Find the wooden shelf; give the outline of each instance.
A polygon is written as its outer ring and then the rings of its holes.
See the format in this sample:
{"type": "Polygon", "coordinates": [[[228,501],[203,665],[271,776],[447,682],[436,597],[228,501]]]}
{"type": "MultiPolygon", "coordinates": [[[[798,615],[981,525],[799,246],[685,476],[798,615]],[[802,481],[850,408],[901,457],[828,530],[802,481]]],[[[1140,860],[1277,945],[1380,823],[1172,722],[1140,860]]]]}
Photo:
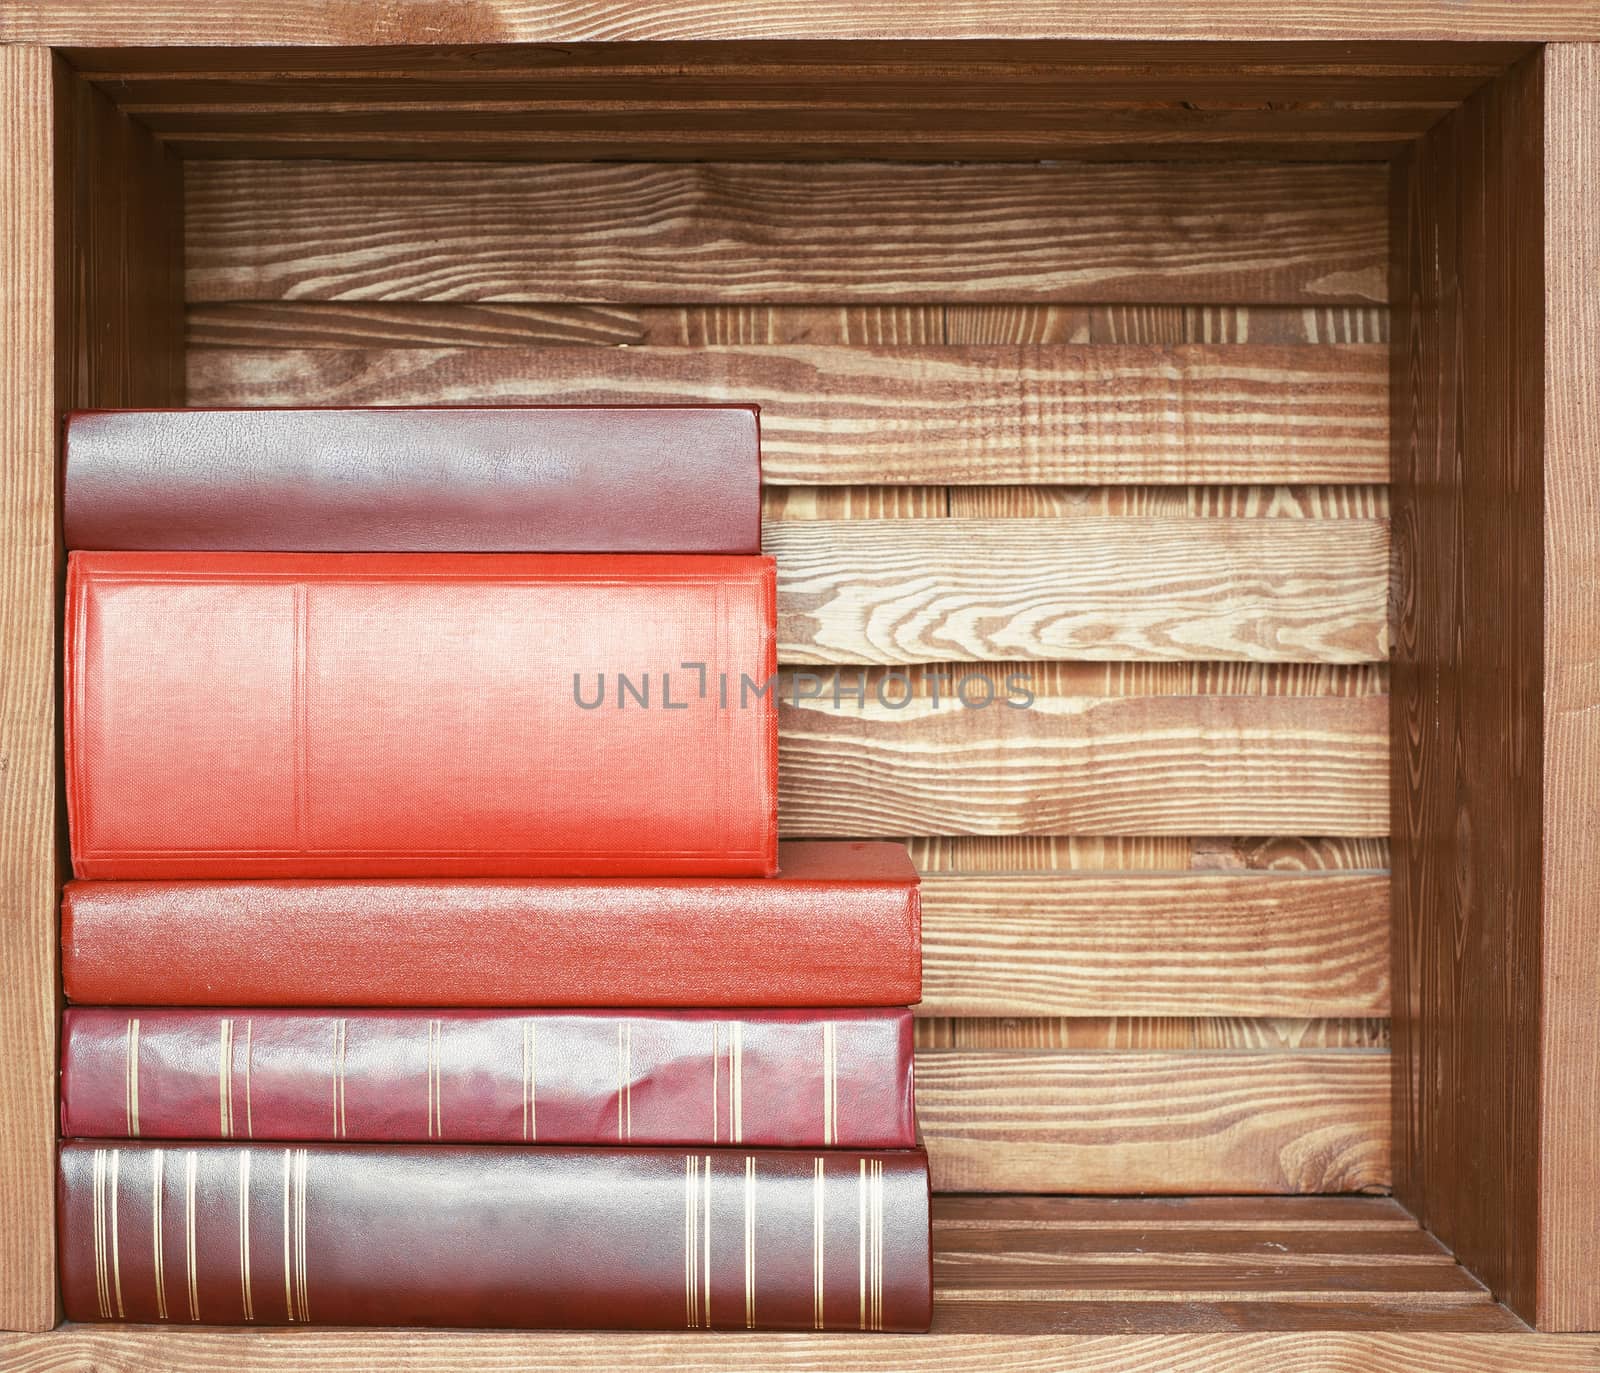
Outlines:
{"type": "Polygon", "coordinates": [[[936,1317],[929,1335],[604,1334],[540,1332],[250,1330],[72,1326],[44,1336],[0,1337],[0,1373],[92,1367],[99,1373],[280,1373],[305,1368],[419,1370],[611,1368],[712,1370],[792,1368],[891,1373],[946,1369],[1157,1370],[1190,1358],[1213,1373],[1342,1367],[1520,1373],[1600,1367],[1600,1340],[1536,1335],[1499,1303],[1396,1203],[1384,1197],[1136,1199],[945,1196],[934,1204],[936,1317]]]}

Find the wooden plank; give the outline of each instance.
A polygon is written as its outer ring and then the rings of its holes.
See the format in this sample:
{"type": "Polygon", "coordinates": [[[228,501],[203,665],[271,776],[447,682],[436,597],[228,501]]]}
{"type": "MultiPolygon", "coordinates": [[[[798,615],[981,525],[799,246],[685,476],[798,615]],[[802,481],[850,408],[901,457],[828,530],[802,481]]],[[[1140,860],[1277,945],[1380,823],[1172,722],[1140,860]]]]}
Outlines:
{"type": "Polygon", "coordinates": [[[189,392],[193,405],[623,404],[682,401],[761,402],[764,476],[778,484],[991,483],[1386,482],[1389,459],[1387,349],[1373,345],[1318,349],[1245,345],[1119,346],[1033,345],[900,347],[779,345],[753,347],[296,350],[201,349],[189,357],[189,392]]]}
{"type": "Polygon", "coordinates": [[[325,45],[558,43],[655,40],[1053,39],[1132,40],[1591,40],[1600,38],[1600,20],[1586,0],[1481,0],[1467,10],[1452,0],[1399,0],[1378,12],[1362,0],[1324,0],[1313,8],[1263,10],[1257,0],[1170,0],[1154,5],[1138,0],[1020,0],[998,14],[985,7],[882,0],[855,0],[850,4],[801,4],[794,0],[708,0],[688,10],[667,0],[592,0],[576,5],[537,0],[480,0],[469,9],[330,7],[322,0],[234,0],[226,14],[192,10],[174,0],[13,0],[0,21],[0,41],[113,46],[162,45],[325,45]]]}
{"type": "Polygon", "coordinates": [[[688,305],[537,305],[509,303],[286,301],[196,302],[188,311],[188,345],[273,348],[520,347],[581,344],[697,347],[734,344],[899,345],[934,344],[1249,344],[1276,346],[1388,343],[1389,313],[1383,305],[1314,307],[1109,305],[968,306],[688,305]]]}
{"type": "Polygon", "coordinates": [[[763,547],[778,560],[778,649],[780,662],[793,664],[878,664],[1054,660],[1221,660],[1361,663],[1387,657],[1388,529],[1383,521],[1299,521],[1085,518],[1076,520],[859,520],[779,522],[767,526],[763,547]]]}
{"type": "Polygon", "coordinates": [[[1189,697],[1040,698],[1026,711],[1002,706],[973,710],[918,698],[896,707],[870,699],[864,708],[833,711],[831,699],[780,706],[780,817],[790,836],[898,836],[906,834],[1191,834],[1207,829],[1239,833],[1384,835],[1389,828],[1387,703],[1384,698],[1326,699],[1189,697]]]}
{"type": "Polygon", "coordinates": [[[1118,1017],[1037,1017],[927,1016],[920,1010],[914,1026],[914,1042],[918,1049],[1241,1050],[1272,1052],[1325,1049],[1389,1049],[1391,1028],[1386,1018],[1311,1018],[1198,1016],[1118,1017]]]}
{"type": "Polygon", "coordinates": [[[0,174],[0,535],[0,644],[0,968],[0,1037],[7,1048],[0,1067],[0,1327],[45,1330],[56,1320],[54,1193],[56,1026],[59,998],[56,957],[60,870],[55,685],[57,646],[56,422],[59,411],[89,405],[181,403],[181,200],[176,166],[102,96],[74,80],[46,49],[5,47],[0,48],[0,107],[5,108],[0,174]]]}
{"type": "Polygon", "coordinates": [[[1337,1193],[1389,1185],[1389,1055],[1354,1051],[1295,1054],[924,1051],[917,1056],[918,1108],[938,1190],[1098,1193],[1337,1193]]]}
{"type": "Polygon", "coordinates": [[[1048,517],[1113,516],[1338,519],[1388,519],[1390,512],[1388,485],[1228,485],[1140,486],[958,486],[949,489],[947,514],[959,518],[996,519],[1048,517]]]}
{"type": "Polygon", "coordinates": [[[1074,1196],[935,1194],[931,1202],[931,1223],[937,1242],[953,1231],[1004,1229],[1012,1233],[1025,1230],[1127,1230],[1145,1232],[1156,1229],[1168,1234],[1198,1231],[1214,1234],[1235,1230],[1253,1238],[1286,1230],[1341,1234],[1359,1231],[1420,1231],[1415,1218],[1391,1198],[1371,1196],[1161,1197],[1090,1197],[1074,1196]]]}
{"type": "Polygon", "coordinates": [[[1544,52],[1544,489],[1543,552],[1544,628],[1542,802],[1543,819],[1540,1071],[1538,1325],[1555,1331],[1600,1329],[1600,1292],[1593,1279],[1600,1248],[1593,1201],[1600,1189],[1600,1031],[1591,990],[1600,985],[1600,904],[1592,881],[1600,818],[1600,588],[1600,479],[1595,460],[1600,451],[1600,329],[1600,232],[1595,223],[1595,193],[1600,184],[1600,54],[1594,47],[1559,45],[1544,52]]]}
{"type": "Polygon", "coordinates": [[[55,1322],[53,1185],[56,980],[55,596],[56,538],[54,523],[55,380],[54,351],[55,93],[51,54],[43,48],[0,48],[0,370],[0,573],[6,593],[0,599],[0,915],[0,1030],[7,1050],[0,1060],[0,1239],[0,1328],[45,1330],[55,1322]]]}
{"type": "Polygon", "coordinates": [[[986,873],[1076,871],[1147,871],[1314,872],[1350,870],[1386,870],[1390,864],[1387,838],[1195,838],[1179,836],[1014,835],[1008,836],[913,836],[904,840],[920,872],[986,873]]]}
{"type": "Polygon", "coordinates": [[[1315,1016],[1384,1015],[1389,1005],[1387,875],[1028,875],[929,874],[922,880],[924,1011],[934,1015],[1315,1016]]]}
{"type": "MultiPolygon", "coordinates": [[[[1488,1305],[1459,1307],[1455,1315],[1417,1301],[1387,1312],[1388,1329],[1345,1330],[1318,1304],[1272,1303],[1257,1328],[1240,1328],[1229,1319],[1236,1306],[1159,1303],[1108,1306],[988,1303],[940,1303],[933,1334],[734,1335],[675,1332],[647,1334],[390,1330],[258,1329],[70,1326],[53,1335],[0,1337],[0,1373],[38,1373],[40,1369],[93,1367],[99,1373],[307,1373],[330,1368],[381,1368],[394,1373],[479,1373],[486,1369],[516,1369],[518,1373],[570,1373],[574,1369],[705,1370],[709,1373],[739,1373],[750,1368],[802,1368],[819,1373],[969,1373],[975,1366],[1001,1373],[1168,1373],[1179,1368],[1204,1368],[1210,1373],[1284,1373],[1285,1369],[1355,1369],[1399,1373],[1591,1373],[1600,1368],[1600,1339],[1535,1335],[1522,1330],[1481,1334],[1488,1305]]],[[[1374,1299],[1350,1308],[1353,1315],[1383,1304],[1374,1299]]]]}
{"type": "Polygon", "coordinates": [[[1122,165],[1012,167],[776,164],[508,166],[440,163],[425,178],[391,163],[218,163],[192,167],[189,177],[189,293],[194,301],[291,299],[676,303],[934,303],[1039,299],[1220,304],[1351,304],[1383,301],[1387,244],[1383,173],[1367,167],[1122,165]]]}

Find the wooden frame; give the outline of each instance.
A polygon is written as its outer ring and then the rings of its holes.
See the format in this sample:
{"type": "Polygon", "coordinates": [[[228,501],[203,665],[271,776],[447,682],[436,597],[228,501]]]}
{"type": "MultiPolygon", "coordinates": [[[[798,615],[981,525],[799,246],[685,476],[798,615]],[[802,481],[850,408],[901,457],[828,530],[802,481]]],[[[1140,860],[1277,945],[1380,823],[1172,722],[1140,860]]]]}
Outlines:
{"type": "MultiPolygon", "coordinates": [[[[1600,234],[1592,208],[1600,174],[1600,18],[1585,0],[1470,6],[1433,0],[1319,6],[1262,22],[1257,4],[1040,3],[996,20],[980,11],[908,5],[701,7],[554,8],[499,0],[402,19],[393,8],[239,1],[212,15],[140,0],[15,0],[0,10],[0,532],[0,673],[0,1035],[0,1329],[34,1333],[0,1336],[0,1371],[60,1362],[218,1370],[375,1363],[398,1369],[591,1363],[955,1368],[984,1363],[1137,1370],[1182,1360],[1243,1371],[1349,1358],[1395,1369],[1600,1369],[1600,1330],[1593,1192],[1600,1183],[1600,1028],[1587,1004],[1600,975],[1600,914],[1585,865],[1600,830],[1599,487],[1593,456],[1600,441],[1600,234]],[[807,91],[753,125],[765,138],[788,131],[793,158],[1163,159],[1342,159],[1389,168],[1391,233],[1392,735],[1393,1182],[1396,1199],[1506,1306],[1390,1293],[1359,1314],[1269,1301],[1248,1316],[1182,1285],[1143,1305],[1012,1301],[1003,1292],[943,1306],[934,1335],[903,1340],[538,1335],[57,1329],[53,1228],[56,894],[62,869],[55,694],[59,557],[54,494],[56,415],[73,406],[184,403],[184,157],[571,157],[572,134],[532,113],[485,122],[451,81],[465,59],[456,47],[481,44],[470,63],[527,79],[520,43],[583,43],[594,83],[648,81],[653,52],[676,82],[829,67],[856,62],[923,102],[928,72],[973,57],[971,99],[994,98],[1029,52],[1037,81],[1069,69],[1142,113],[1050,111],[1000,127],[955,116],[930,135],[843,115],[828,139],[800,131],[807,91]],[[332,136],[296,119],[294,80],[362,82],[396,70],[434,82],[439,107],[394,134],[361,117],[362,91],[338,93],[349,119],[332,136]],[[1185,83],[1218,94],[1230,80],[1261,104],[1247,119],[1196,120],[1185,83]],[[1286,82],[1307,92],[1308,112],[1273,114],[1286,82]],[[945,41],[909,59],[893,46],[902,37],[945,41]]],[[[688,123],[663,135],[624,125],[582,157],[741,157],[741,130],[688,123]]],[[[1255,1209],[1174,1212],[1159,1222],[1260,1238],[1276,1227],[1304,1234],[1286,1200],[1255,1209]]],[[[1040,1007],[975,994],[933,965],[929,982],[944,1014],[1028,1014],[1040,1007]]],[[[1081,1219],[1046,1209],[1023,1219],[1036,1230],[1102,1229],[1119,1214],[1104,1203],[1081,1219]]],[[[981,898],[953,876],[936,894],[955,931],[981,898]]],[[[189,372],[190,398],[243,385],[218,361],[189,372]]],[[[1322,901],[1364,890],[1361,921],[1382,917],[1365,877],[1319,885],[1322,901]]],[[[1315,1224],[1363,1233],[1398,1221],[1335,1208],[1315,1224]]],[[[190,331],[239,327],[239,309],[191,312],[190,331]]],[[[1088,887],[1054,913],[1069,922],[1112,895],[1088,887]]],[[[1025,1225],[955,1212],[946,1232],[1025,1225]]],[[[1042,1003],[1055,1014],[1095,1009],[1059,987],[1042,1003]]],[[[779,535],[788,557],[805,557],[809,535],[798,525],[779,535]]],[[[1348,1004],[1358,1013],[1381,986],[1368,972],[1348,1004]]],[[[1150,877],[1144,901],[1192,900],[1150,877]]],[[[1276,1011],[1266,990],[1240,1001],[1243,1014],[1276,1011]]],[[[1183,457],[1207,473],[1222,459],[1201,447],[1183,457]]],[[[820,661],[797,630],[788,661],[820,661]]],[[[422,328],[398,304],[383,327],[422,328]]],[[[1224,886],[1216,909],[1249,898],[1224,886]]],[[[818,480],[794,456],[791,480],[818,480]]]]}

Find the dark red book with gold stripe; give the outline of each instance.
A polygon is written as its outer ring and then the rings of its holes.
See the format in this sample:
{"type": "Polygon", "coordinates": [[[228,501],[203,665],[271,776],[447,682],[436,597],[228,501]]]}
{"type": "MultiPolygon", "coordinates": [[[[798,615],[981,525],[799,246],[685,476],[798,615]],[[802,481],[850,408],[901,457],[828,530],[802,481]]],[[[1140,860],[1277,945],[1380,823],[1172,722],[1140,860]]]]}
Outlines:
{"type": "Polygon", "coordinates": [[[61,1148],[58,1217],[62,1295],[68,1320],[199,1324],[290,1324],[647,1329],[925,1330],[932,1319],[928,1160],[920,1149],[891,1151],[340,1145],[132,1144],[73,1140],[61,1148]]]}
{"type": "Polygon", "coordinates": [[[168,878],[397,876],[768,875],[776,862],[775,585],[772,560],[756,557],[410,554],[74,553],[69,560],[66,629],[66,767],[73,864],[79,878],[168,878]]]}
{"type": "Polygon", "coordinates": [[[594,1011],[180,1009],[71,1007],[65,1012],[61,1048],[61,1114],[63,1135],[168,1139],[585,1144],[909,1147],[914,1144],[911,1014],[907,1009],[594,1011]]]}
{"type": "Polygon", "coordinates": [[[779,846],[779,873],[773,878],[657,878],[74,882],[66,888],[62,914],[62,972],[68,999],[86,1005],[466,1007],[814,1007],[911,1005],[922,995],[918,876],[903,844],[793,841],[779,846]]]}

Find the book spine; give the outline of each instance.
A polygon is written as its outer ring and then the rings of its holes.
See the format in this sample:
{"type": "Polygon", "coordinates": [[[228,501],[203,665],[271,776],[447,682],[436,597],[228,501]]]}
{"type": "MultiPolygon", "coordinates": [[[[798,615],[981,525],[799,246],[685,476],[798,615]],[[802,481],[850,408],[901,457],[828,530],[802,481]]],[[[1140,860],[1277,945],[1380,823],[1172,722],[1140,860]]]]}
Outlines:
{"type": "Polygon", "coordinates": [[[509,408],[96,411],[73,414],[67,423],[63,523],[68,548],[99,550],[184,550],[755,554],[761,550],[758,415],[752,407],[511,407],[509,408]]]}
{"type": "Polygon", "coordinates": [[[63,1022],[61,1089],[63,1135],[110,1138],[483,1143],[899,1147],[914,1145],[911,1014],[903,1009],[796,1012],[540,1012],[112,1009],[72,1007],[63,1022]]]}
{"type": "Polygon", "coordinates": [[[577,555],[73,553],[69,558],[65,730],[69,824],[76,876],[107,878],[770,875],[776,865],[775,565],[768,558],[577,555]]]}
{"type": "Polygon", "coordinates": [[[206,1144],[165,1147],[74,1140],[61,1146],[58,1214],[61,1281],[66,1317],[73,1321],[637,1329],[926,1330],[932,1316],[927,1156],[919,1150],[889,1152],[624,1149],[583,1150],[548,1147],[321,1145],[307,1148],[206,1144]]]}
{"type": "Polygon", "coordinates": [[[73,882],[65,890],[62,915],[62,970],[68,999],[87,1005],[378,1007],[865,1007],[915,1004],[921,995],[920,914],[915,878],[901,882],[691,881],[497,882],[73,882]]]}

